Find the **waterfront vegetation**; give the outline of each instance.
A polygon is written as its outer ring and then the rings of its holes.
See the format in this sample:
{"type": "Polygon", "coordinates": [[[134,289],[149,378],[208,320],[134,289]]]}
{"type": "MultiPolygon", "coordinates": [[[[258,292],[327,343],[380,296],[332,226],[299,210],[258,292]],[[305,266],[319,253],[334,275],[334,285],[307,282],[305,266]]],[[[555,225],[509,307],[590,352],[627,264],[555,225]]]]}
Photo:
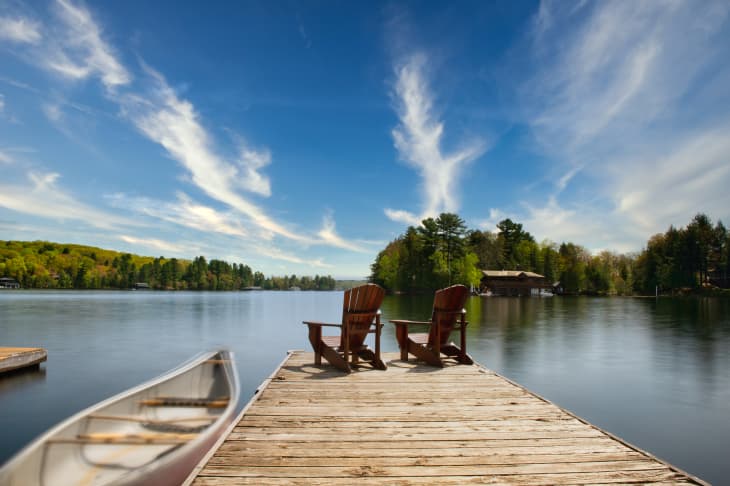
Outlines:
{"type": "Polygon", "coordinates": [[[506,218],[498,224],[499,233],[469,229],[458,215],[445,213],[436,218],[426,218],[419,227],[410,227],[378,254],[372,266],[370,280],[393,292],[417,293],[430,291],[455,283],[478,286],[482,269],[531,271],[545,276],[549,282],[559,282],[564,292],[571,294],[614,295],[652,294],[657,290],[667,293],[707,291],[717,287],[727,288],[730,271],[730,234],[721,221],[714,225],[709,217],[703,214],[697,214],[685,228],[670,227],[665,233],[652,236],[642,252],[625,254],[608,251],[593,254],[582,246],[569,242],[559,244],[546,240],[539,243],[518,223],[506,218]]]}
{"type": "Polygon", "coordinates": [[[331,290],[335,288],[335,280],[330,276],[299,277],[295,275],[266,277],[262,272],[254,271],[246,264],[231,263],[215,259],[208,261],[202,255],[190,260],[173,258],[141,256],[82,245],[45,242],[0,241],[0,275],[15,279],[25,288],[72,289],[129,289],[139,282],[147,283],[152,289],[187,290],[237,290],[253,287],[274,290],[285,290],[295,287],[305,290],[331,290]]]}
{"type": "MultiPolygon", "coordinates": [[[[369,279],[390,291],[412,293],[427,292],[455,283],[478,287],[482,270],[519,270],[535,272],[545,276],[549,282],[558,282],[565,293],[573,294],[608,295],[654,294],[657,289],[662,293],[695,292],[727,293],[730,271],[730,233],[720,221],[715,224],[704,214],[697,214],[685,228],[670,227],[666,232],[652,236],[641,252],[624,254],[608,251],[593,254],[584,247],[571,242],[556,243],[546,240],[539,242],[520,224],[508,219],[499,222],[497,233],[467,228],[465,223],[457,214],[443,213],[439,217],[424,219],[419,227],[412,226],[377,254],[369,279]]],[[[98,289],[128,289],[141,281],[155,289],[188,290],[237,290],[254,287],[270,290],[297,288],[304,290],[333,290],[337,282],[330,276],[266,276],[247,265],[199,256],[191,260],[136,255],[82,245],[45,242],[0,241],[0,277],[14,278],[25,288],[98,289]]]]}

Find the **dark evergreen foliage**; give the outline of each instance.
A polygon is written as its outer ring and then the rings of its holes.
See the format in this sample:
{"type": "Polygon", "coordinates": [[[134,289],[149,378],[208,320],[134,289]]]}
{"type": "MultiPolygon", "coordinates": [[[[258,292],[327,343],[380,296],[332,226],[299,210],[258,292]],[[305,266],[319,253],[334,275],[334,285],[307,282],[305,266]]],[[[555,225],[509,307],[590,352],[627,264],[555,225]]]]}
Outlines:
{"type": "Polygon", "coordinates": [[[712,285],[727,287],[730,273],[730,234],[720,221],[714,226],[707,215],[698,214],[687,227],[679,230],[672,227],[664,234],[654,235],[640,254],[622,254],[606,251],[593,255],[583,247],[566,241],[558,245],[549,241],[538,243],[521,225],[507,218],[498,224],[499,233],[465,229],[464,221],[455,214],[443,214],[436,218],[425,219],[419,227],[411,227],[379,253],[371,267],[370,280],[392,291],[410,292],[429,291],[455,283],[478,285],[482,270],[523,270],[542,274],[551,282],[559,282],[564,292],[572,294],[627,295],[638,293],[654,293],[656,287],[663,291],[712,285]]]}

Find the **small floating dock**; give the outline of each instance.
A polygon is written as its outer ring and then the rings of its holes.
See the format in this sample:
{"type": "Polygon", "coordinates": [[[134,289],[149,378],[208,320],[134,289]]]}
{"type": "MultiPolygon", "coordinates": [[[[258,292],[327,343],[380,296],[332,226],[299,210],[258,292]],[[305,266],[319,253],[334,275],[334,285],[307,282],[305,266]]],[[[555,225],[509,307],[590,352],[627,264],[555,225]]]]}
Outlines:
{"type": "Polygon", "coordinates": [[[47,360],[47,350],[40,348],[0,347],[0,374],[11,371],[36,366],[47,360]]]}
{"type": "Polygon", "coordinates": [[[416,363],[399,361],[397,354],[386,354],[387,372],[362,368],[348,376],[328,366],[315,367],[313,353],[293,352],[255,394],[227,435],[197,468],[185,484],[201,486],[244,484],[269,485],[342,485],[357,484],[413,485],[514,484],[522,485],[616,483],[707,484],[698,479],[618,439],[505,378],[478,365],[454,365],[439,369],[416,363]]]}

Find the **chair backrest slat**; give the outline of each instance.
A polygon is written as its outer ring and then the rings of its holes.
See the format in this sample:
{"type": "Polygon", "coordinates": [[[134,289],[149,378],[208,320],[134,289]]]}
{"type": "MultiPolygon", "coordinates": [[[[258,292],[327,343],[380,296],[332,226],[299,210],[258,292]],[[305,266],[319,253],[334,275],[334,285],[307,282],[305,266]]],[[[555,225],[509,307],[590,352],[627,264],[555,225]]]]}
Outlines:
{"type": "Polygon", "coordinates": [[[429,334],[429,344],[432,345],[436,342],[436,328],[439,328],[440,345],[444,345],[448,342],[450,334],[461,314],[468,296],[468,289],[463,285],[454,285],[440,290],[435,293],[431,328],[429,334]]]}
{"type": "MultiPolygon", "coordinates": [[[[371,325],[379,309],[385,294],[385,290],[376,284],[366,284],[345,291],[344,296],[342,325],[348,327],[349,331],[349,345],[350,349],[356,349],[363,345],[369,331],[371,325]]],[[[346,338],[343,331],[342,339],[346,338]]]]}

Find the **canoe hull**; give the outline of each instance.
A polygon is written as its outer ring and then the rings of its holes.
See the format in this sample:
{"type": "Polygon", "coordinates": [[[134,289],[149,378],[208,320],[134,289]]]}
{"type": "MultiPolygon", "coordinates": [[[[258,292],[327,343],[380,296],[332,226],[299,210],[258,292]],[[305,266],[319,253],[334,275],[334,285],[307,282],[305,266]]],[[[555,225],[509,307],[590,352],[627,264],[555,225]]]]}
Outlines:
{"type": "Polygon", "coordinates": [[[59,486],[69,484],[130,484],[171,485],[181,483],[233,420],[238,402],[239,383],[231,352],[213,351],[202,354],[165,374],[82,411],[53,428],[30,444],[0,469],[0,486],[32,485],[59,486]]]}

